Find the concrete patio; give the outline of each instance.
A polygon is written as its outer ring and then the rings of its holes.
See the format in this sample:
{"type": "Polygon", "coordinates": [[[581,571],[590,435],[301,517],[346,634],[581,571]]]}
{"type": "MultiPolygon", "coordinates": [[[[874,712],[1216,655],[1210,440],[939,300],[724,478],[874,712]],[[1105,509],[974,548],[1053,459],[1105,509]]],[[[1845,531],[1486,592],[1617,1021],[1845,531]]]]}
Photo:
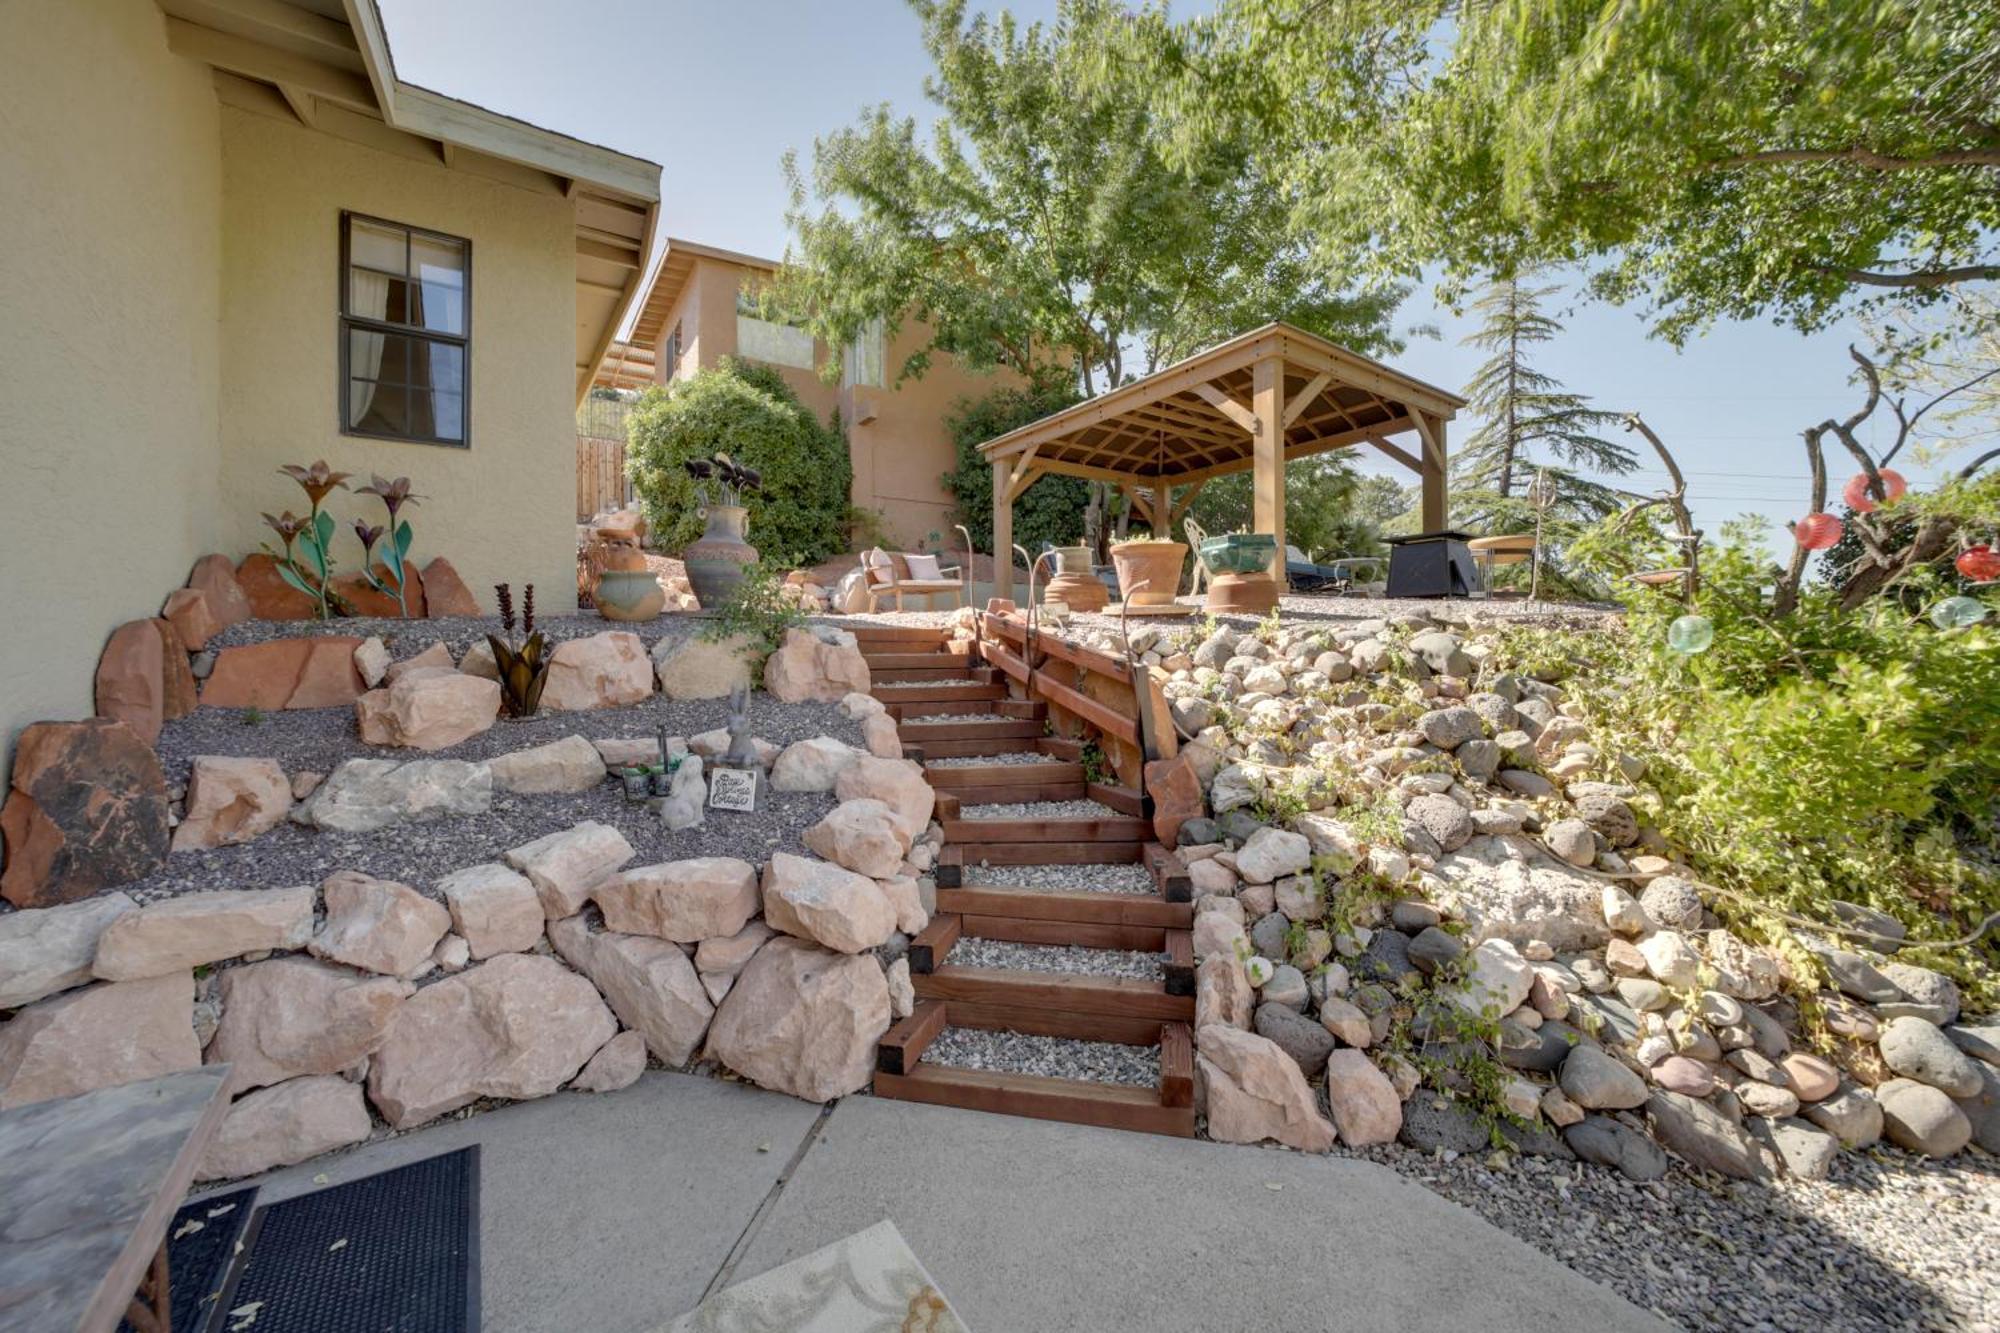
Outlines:
{"type": "Polygon", "coordinates": [[[850,1096],[826,1111],[790,1098],[697,1076],[651,1072],[625,1091],[601,1096],[564,1094],[430,1127],[269,1175],[262,1182],[267,1203],[474,1143],[482,1144],[481,1259],[486,1327],[492,1330],[654,1330],[716,1291],[890,1217],[974,1331],[1290,1327],[1545,1329],[1554,1326],[1653,1331],[1665,1327],[1650,1315],[1462,1209],[1374,1164],[1162,1138],[850,1096]]]}

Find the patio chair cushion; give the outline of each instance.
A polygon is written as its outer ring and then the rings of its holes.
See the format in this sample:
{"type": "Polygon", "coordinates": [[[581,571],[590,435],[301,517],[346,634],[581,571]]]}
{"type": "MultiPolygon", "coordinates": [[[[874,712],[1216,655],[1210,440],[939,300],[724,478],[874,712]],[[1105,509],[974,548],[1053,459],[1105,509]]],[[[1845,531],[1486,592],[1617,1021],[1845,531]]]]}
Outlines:
{"type": "Polygon", "coordinates": [[[913,554],[904,555],[910,579],[917,581],[940,581],[943,577],[939,567],[938,558],[935,554],[913,554]]]}
{"type": "Polygon", "coordinates": [[[865,553],[863,560],[868,569],[869,582],[876,586],[887,586],[897,582],[907,569],[907,565],[901,565],[896,557],[877,546],[865,553]]]}

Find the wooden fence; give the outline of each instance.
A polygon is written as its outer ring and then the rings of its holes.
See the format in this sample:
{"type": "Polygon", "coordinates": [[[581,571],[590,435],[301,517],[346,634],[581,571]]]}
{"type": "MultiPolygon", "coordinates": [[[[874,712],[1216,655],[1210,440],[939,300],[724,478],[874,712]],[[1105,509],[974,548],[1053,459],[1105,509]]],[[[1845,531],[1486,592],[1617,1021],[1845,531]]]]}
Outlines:
{"type": "Polygon", "coordinates": [[[604,510],[623,507],[632,499],[631,489],[624,470],[625,440],[618,438],[603,438],[579,435],[576,440],[576,501],[578,522],[584,521],[604,510]]]}

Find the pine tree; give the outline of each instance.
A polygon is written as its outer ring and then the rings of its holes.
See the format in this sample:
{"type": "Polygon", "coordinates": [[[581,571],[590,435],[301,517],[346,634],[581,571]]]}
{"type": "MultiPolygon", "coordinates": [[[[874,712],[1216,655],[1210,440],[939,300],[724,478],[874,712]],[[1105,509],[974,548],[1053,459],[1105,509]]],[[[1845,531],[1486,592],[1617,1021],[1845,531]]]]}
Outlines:
{"type": "Polygon", "coordinates": [[[1567,392],[1559,381],[1529,365],[1528,350],[1561,334],[1562,326],[1543,306],[1560,287],[1528,285],[1532,271],[1496,279],[1480,293],[1472,306],[1483,322],[1463,343],[1490,352],[1466,387],[1471,411],[1483,422],[1455,458],[1452,509],[1457,523],[1487,533],[1532,531],[1536,519],[1530,492],[1537,475],[1545,475],[1550,493],[1544,517],[1569,524],[1592,521],[1618,509],[1625,499],[1619,490],[1586,474],[1624,474],[1635,470],[1638,460],[1634,452],[1595,433],[1617,420],[1616,414],[1589,407],[1586,396],[1567,392]]]}

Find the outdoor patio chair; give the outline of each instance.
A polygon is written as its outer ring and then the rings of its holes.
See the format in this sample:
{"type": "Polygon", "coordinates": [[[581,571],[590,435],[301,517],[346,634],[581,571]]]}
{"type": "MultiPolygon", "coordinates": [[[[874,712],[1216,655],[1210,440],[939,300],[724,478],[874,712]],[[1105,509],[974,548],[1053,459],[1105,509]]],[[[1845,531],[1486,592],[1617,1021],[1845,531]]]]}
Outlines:
{"type": "Polygon", "coordinates": [[[939,567],[939,555],[923,553],[890,553],[877,546],[864,554],[863,561],[868,573],[867,592],[869,614],[877,613],[883,600],[893,597],[895,610],[904,611],[906,597],[917,596],[930,599],[926,609],[937,609],[935,600],[938,596],[950,594],[953,609],[964,606],[965,586],[963,574],[959,566],[939,567]]]}
{"type": "Polygon", "coordinates": [[[1202,543],[1207,540],[1207,535],[1192,517],[1184,518],[1184,530],[1192,553],[1193,565],[1192,584],[1189,595],[1200,595],[1205,583],[1212,583],[1214,576],[1203,560],[1201,553],[1202,543]]]}

